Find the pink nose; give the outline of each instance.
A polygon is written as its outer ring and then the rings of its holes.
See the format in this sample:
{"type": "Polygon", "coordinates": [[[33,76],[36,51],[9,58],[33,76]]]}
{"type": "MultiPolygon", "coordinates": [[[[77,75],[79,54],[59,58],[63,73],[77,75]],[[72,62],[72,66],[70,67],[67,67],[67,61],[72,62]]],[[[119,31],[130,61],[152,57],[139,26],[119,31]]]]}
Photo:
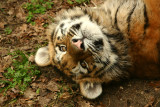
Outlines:
{"type": "Polygon", "coordinates": [[[81,47],[81,46],[83,42],[80,40],[75,40],[77,41],[72,41],[72,44],[76,46],[78,49],[83,50],[81,47]]]}

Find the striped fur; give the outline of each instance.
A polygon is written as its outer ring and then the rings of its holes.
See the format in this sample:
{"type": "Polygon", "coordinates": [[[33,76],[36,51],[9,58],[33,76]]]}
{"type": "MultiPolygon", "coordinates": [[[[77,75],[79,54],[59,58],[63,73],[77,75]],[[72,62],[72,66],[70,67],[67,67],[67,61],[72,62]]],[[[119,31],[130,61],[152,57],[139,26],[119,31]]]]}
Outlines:
{"type": "Polygon", "coordinates": [[[159,56],[160,52],[160,23],[159,19],[160,15],[160,4],[158,0],[106,0],[106,2],[101,6],[97,8],[78,8],[70,9],[58,14],[54,23],[50,25],[47,31],[47,35],[49,36],[49,46],[44,49],[44,48],[40,48],[36,55],[35,60],[37,64],[41,66],[45,66],[51,64],[55,66],[75,81],[80,84],[81,93],[86,97],[90,99],[93,99],[97,97],[102,93],[102,89],[101,85],[104,81],[107,83],[114,80],[119,80],[131,76],[135,76],[143,78],[160,78],[160,60],[159,56]],[[46,51],[42,53],[43,49],[46,51]],[[45,61],[48,59],[48,62],[45,61]]]}

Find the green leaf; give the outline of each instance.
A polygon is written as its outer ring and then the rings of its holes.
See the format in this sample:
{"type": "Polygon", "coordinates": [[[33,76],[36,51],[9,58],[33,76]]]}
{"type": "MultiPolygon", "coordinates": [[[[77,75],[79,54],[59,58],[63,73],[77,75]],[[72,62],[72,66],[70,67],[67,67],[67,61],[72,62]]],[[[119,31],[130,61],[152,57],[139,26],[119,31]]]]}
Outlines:
{"type": "Polygon", "coordinates": [[[74,3],[70,0],[67,0],[67,3],[72,4],[74,3]]]}
{"type": "MultiPolygon", "coordinates": [[[[5,85],[7,87],[4,87],[4,92],[5,92],[10,88],[15,88],[13,87],[18,86],[21,91],[25,91],[25,90],[32,80],[32,77],[41,73],[39,72],[41,71],[37,70],[36,66],[31,64],[28,60],[27,56],[22,51],[18,50],[11,53],[9,54],[13,56],[11,57],[19,56],[17,57],[13,60],[13,62],[12,67],[6,68],[7,72],[3,74],[5,78],[10,79],[8,80],[0,80],[0,83],[5,85]],[[20,58],[21,58],[21,60],[17,59],[20,58]]],[[[3,87],[2,89],[0,89],[2,91],[3,91],[3,87]]]]}
{"type": "Polygon", "coordinates": [[[24,78],[24,82],[31,82],[32,80],[30,76],[28,76],[24,78]]]}
{"type": "Polygon", "coordinates": [[[33,73],[33,75],[37,75],[40,74],[40,71],[38,70],[34,70],[33,73]]]}
{"type": "Polygon", "coordinates": [[[43,24],[44,29],[45,28],[49,26],[48,25],[50,24],[47,23],[43,24]]]}
{"type": "Polygon", "coordinates": [[[8,70],[7,68],[8,74],[14,74],[15,72],[12,68],[8,68],[8,70]]]}
{"type": "Polygon", "coordinates": [[[43,0],[39,0],[40,4],[41,3],[45,2],[43,0]]]}
{"type": "Polygon", "coordinates": [[[13,88],[17,85],[17,81],[15,81],[15,82],[11,84],[11,88],[13,88]]]}
{"type": "Polygon", "coordinates": [[[31,3],[34,3],[38,0],[31,0],[31,3]]]}
{"type": "Polygon", "coordinates": [[[35,22],[31,22],[31,25],[35,26],[33,25],[37,24],[35,22]]]}
{"type": "Polygon", "coordinates": [[[75,0],[76,2],[80,4],[81,3],[83,2],[80,0],[75,0]]]}
{"type": "Polygon", "coordinates": [[[30,24],[35,25],[34,18],[35,17],[34,14],[43,14],[48,10],[46,9],[51,9],[53,4],[52,0],[31,0],[31,3],[27,3],[23,5],[23,8],[27,9],[28,13],[28,16],[26,18],[27,23],[32,23],[30,24]]]}
{"type": "Polygon", "coordinates": [[[33,22],[32,21],[34,16],[33,16],[32,12],[29,12],[28,16],[25,18],[27,19],[27,23],[33,22]]]}
{"type": "Polygon", "coordinates": [[[14,76],[16,78],[20,78],[22,74],[20,72],[16,72],[14,76]]]}
{"type": "Polygon", "coordinates": [[[12,82],[5,80],[0,80],[0,83],[9,84],[12,82]]]}
{"type": "Polygon", "coordinates": [[[6,32],[4,33],[8,35],[12,33],[12,28],[11,30],[8,26],[7,28],[5,28],[4,32],[6,32]]]}
{"type": "Polygon", "coordinates": [[[36,91],[37,95],[38,94],[40,93],[40,89],[39,87],[36,91]]]}
{"type": "Polygon", "coordinates": [[[53,2],[46,2],[46,5],[47,9],[51,9],[53,4],[53,2]]]}

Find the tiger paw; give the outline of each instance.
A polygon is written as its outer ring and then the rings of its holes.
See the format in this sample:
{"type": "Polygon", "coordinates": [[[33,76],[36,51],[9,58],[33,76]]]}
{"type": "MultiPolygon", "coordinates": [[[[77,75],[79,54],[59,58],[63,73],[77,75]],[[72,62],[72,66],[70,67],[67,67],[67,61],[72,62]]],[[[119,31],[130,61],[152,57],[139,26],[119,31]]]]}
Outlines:
{"type": "Polygon", "coordinates": [[[94,99],[101,95],[102,91],[102,88],[101,83],[95,83],[85,82],[81,82],[80,84],[80,88],[82,95],[89,99],[94,99]]]}
{"type": "Polygon", "coordinates": [[[46,66],[50,64],[51,64],[49,53],[48,46],[40,48],[39,48],[35,56],[35,62],[40,66],[46,66]]]}

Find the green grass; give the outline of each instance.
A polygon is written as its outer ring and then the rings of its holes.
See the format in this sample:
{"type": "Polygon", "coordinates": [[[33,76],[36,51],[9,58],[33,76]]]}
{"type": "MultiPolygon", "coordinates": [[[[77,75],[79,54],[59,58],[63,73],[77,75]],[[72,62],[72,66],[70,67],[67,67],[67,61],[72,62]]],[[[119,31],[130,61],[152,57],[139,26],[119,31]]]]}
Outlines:
{"type": "Polygon", "coordinates": [[[49,26],[48,25],[50,24],[47,23],[43,24],[44,29],[45,28],[49,26]]]}
{"type": "Polygon", "coordinates": [[[12,33],[12,29],[11,29],[8,27],[4,29],[5,34],[8,35],[12,33]]]}
{"type": "Polygon", "coordinates": [[[62,97],[64,93],[69,93],[70,96],[72,96],[76,94],[76,92],[74,92],[72,88],[73,88],[77,89],[78,87],[78,85],[76,84],[72,84],[72,86],[70,86],[65,82],[62,80],[61,80],[57,82],[61,85],[58,87],[59,91],[57,91],[56,95],[56,99],[54,103],[54,104],[58,104],[59,100],[60,102],[61,97],[64,98],[62,97]]]}
{"type": "Polygon", "coordinates": [[[32,23],[30,24],[35,25],[34,18],[35,20],[35,14],[44,14],[47,10],[52,8],[53,4],[52,0],[31,0],[31,2],[29,2],[24,5],[23,4],[23,8],[27,10],[28,14],[27,18],[26,16],[27,23],[32,23]]]}
{"type": "Polygon", "coordinates": [[[6,86],[0,89],[1,93],[2,91],[6,92],[8,89],[17,87],[22,91],[20,92],[24,92],[25,90],[29,85],[32,81],[32,77],[36,76],[36,75],[40,74],[40,73],[39,69],[38,71],[35,65],[31,64],[31,62],[29,62],[27,57],[22,51],[18,50],[19,51],[16,51],[12,53],[9,54],[12,56],[13,61],[12,66],[6,69],[8,71],[2,75],[7,79],[5,80],[0,80],[0,83],[5,85],[6,86]]]}
{"type": "MultiPolygon", "coordinates": [[[[38,14],[44,14],[47,10],[51,9],[54,3],[52,2],[55,0],[31,0],[31,2],[29,2],[23,5],[23,8],[26,9],[27,13],[28,11],[28,14],[26,18],[27,23],[31,23],[33,25],[37,24],[34,22],[35,18],[35,15],[38,14]]],[[[78,3],[76,4],[88,3],[91,1],[89,0],[67,0],[67,3],[72,4],[78,3]]],[[[44,27],[48,26],[46,24],[45,23],[44,27]]]]}
{"type": "Polygon", "coordinates": [[[68,0],[66,1],[70,4],[78,3],[79,4],[85,3],[89,3],[91,1],[89,0],[68,0]]]}

